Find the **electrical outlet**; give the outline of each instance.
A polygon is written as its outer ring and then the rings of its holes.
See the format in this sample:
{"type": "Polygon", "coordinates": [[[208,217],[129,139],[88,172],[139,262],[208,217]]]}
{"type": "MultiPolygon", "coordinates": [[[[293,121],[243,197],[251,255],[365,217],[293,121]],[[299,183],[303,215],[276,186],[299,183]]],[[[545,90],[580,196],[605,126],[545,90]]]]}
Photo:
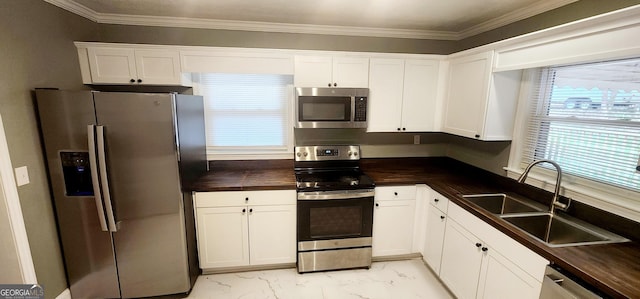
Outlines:
{"type": "Polygon", "coordinates": [[[17,186],[22,186],[30,183],[29,178],[27,167],[28,166],[23,166],[21,167],[15,168],[15,172],[16,182],[17,186]]]}
{"type": "Polygon", "coordinates": [[[420,144],[420,135],[414,135],[414,144],[420,144]]]}

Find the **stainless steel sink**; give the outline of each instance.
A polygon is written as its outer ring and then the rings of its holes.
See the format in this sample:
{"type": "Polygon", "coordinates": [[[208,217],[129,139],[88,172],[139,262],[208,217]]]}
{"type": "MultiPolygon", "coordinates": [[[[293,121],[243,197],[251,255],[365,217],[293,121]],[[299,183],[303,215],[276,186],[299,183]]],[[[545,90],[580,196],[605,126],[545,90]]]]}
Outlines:
{"type": "Polygon", "coordinates": [[[502,219],[551,247],[575,246],[579,245],[600,244],[624,242],[629,241],[628,239],[580,220],[549,213],[531,213],[529,214],[523,214],[501,215],[502,219]]]}
{"type": "Polygon", "coordinates": [[[549,213],[549,207],[543,205],[532,200],[509,194],[499,194],[479,194],[463,195],[462,197],[481,208],[494,214],[511,225],[537,239],[550,247],[556,247],[626,242],[630,240],[565,214],[549,213]]]}
{"type": "Polygon", "coordinates": [[[523,199],[519,199],[507,194],[474,194],[472,195],[463,195],[463,197],[472,203],[494,214],[499,214],[499,215],[515,213],[540,212],[546,211],[546,207],[523,199]]]}

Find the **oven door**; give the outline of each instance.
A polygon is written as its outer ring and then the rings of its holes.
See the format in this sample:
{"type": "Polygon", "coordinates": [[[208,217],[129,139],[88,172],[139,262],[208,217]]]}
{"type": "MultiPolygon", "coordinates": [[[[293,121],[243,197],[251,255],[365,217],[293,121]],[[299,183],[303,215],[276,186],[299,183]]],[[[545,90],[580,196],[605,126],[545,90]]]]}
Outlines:
{"type": "Polygon", "coordinates": [[[299,192],[297,204],[297,235],[298,242],[316,241],[342,239],[366,238],[370,240],[372,233],[374,197],[373,190],[368,189],[366,190],[355,190],[312,192],[299,192]]]}

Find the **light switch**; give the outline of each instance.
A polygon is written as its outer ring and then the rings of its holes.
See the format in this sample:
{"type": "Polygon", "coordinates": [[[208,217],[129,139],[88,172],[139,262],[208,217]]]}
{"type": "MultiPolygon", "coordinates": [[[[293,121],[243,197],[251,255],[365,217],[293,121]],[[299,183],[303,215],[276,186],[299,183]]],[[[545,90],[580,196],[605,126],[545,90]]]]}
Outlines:
{"type": "Polygon", "coordinates": [[[414,144],[420,144],[420,135],[414,135],[414,144]]]}
{"type": "Polygon", "coordinates": [[[28,173],[27,166],[23,166],[21,167],[15,168],[15,174],[17,186],[20,186],[28,184],[30,182],[29,179],[28,173]]]}

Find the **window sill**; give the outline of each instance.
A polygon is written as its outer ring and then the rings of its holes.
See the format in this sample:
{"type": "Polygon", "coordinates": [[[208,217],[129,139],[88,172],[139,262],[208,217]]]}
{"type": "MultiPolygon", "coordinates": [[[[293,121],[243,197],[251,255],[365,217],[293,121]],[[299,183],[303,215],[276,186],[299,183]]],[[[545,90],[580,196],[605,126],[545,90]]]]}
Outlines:
{"type": "MultiPolygon", "coordinates": [[[[615,187],[600,183],[587,180],[573,176],[564,174],[561,186],[561,195],[572,199],[635,221],[640,222],[640,195],[638,192],[615,187]]],[[[530,172],[526,182],[531,185],[554,193],[556,178],[556,173],[553,171],[536,169],[530,172]]],[[[505,167],[508,177],[516,179],[522,174],[523,170],[509,167],[505,167]]]]}

